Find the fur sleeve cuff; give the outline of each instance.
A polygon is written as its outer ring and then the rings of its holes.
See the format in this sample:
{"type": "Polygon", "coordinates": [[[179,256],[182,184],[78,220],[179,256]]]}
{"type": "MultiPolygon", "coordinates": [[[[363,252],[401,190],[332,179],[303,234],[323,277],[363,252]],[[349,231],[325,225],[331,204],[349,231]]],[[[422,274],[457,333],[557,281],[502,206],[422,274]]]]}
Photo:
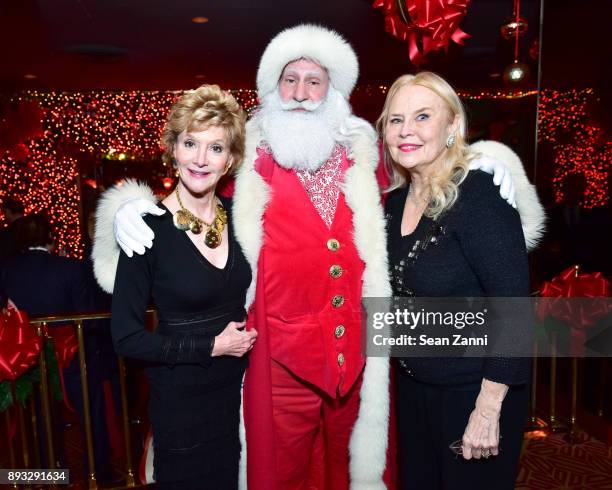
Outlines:
{"type": "Polygon", "coordinates": [[[527,177],[520,159],[517,154],[504,144],[494,141],[480,141],[471,145],[470,149],[475,152],[490,156],[502,161],[510,171],[516,191],[516,199],[517,207],[520,217],[525,238],[527,250],[532,251],[538,244],[544,233],[546,217],[543,207],[538,198],[535,186],[530,183],[527,177]]]}
{"type": "Polygon", "coordinates": [[[97,206],[95,218],[95,229],[92,256],[94,267],[94,274],[98,283],[105,292],[112,293],[120,249],[115,239],[113,222],[117,210],[125,201],[137,198],[146,199],[154,203],[158,202],[151,189],[145,184],[132,179],[128,179],[120,186],[113,186],[102,195],[97,206]]]}

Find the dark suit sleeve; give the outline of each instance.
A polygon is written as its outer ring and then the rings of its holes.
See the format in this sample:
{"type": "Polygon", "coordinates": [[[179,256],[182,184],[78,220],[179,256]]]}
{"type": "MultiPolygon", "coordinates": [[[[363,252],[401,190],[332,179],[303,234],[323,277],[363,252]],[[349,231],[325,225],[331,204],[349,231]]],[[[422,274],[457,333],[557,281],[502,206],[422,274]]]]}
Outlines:
{"type": "Polygon", "coordinates": [[[121,252],[116,273],[112,306],[111,330],[115,349],[118,355],[153,362],[159,362],[171,365],[178,364],[197,364],[208,365],[211,361],[213,338],[193,336],[167,336],[145,330],[145,315],[154,278],[154,250],[147,250],[144,255],[135,254],[131,259],[121,252]]]}
{"type": "Polygon", "coordinates": [[[80,261],[76,261],[71,262],[72,266],[72,271],[71,290],[70,290],[72,306],[72,311],[85,312],[90,312],[94,310],[93,295],[93,290],[92,286],[87,279],[84,263],[80,261]]]}
{"type": "MultiPolygon", "coordinates": [[[[491,176],[479,171],[471,173],[459,190],[463,195],[459,212],[459,223],[457,227],[457,234],[464,254],[480,282],[486,297],[527,297],[529,293],[529,275],[527,254],[519,214],[499,194],[499,188],[493,184],[491,176]]],[[[484,373],[486,379],[510,385],[526,383],[529,375],[530,363],[528,359],[515,357],[497,357],[493,354],[485,360],[484,373]]],[[[498,346],[508,342],[519,334],[516,325],[511,324],[508,319],[517,315],[512,312],[503,310],[517,303],[500,304],[495,305],[493,328],[497,329],[493,336],[499,340],[498,346]]]]}

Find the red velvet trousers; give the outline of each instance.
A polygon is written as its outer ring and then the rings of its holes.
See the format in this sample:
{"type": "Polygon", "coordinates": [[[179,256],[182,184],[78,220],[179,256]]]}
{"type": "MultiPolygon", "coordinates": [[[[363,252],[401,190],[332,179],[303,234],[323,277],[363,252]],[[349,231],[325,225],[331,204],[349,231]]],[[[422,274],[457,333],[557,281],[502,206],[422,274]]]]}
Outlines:
{"type": "Polygon", "coordinates": [[[345,396],[333,398],[289,372],[286,368],[272,360],[271,371],[272,401],[277,461],[277,472],[278,490],[345,490],[349,488],[349,453],[348,446],[352,430],[358,414],[361,377],[345,396]]]}

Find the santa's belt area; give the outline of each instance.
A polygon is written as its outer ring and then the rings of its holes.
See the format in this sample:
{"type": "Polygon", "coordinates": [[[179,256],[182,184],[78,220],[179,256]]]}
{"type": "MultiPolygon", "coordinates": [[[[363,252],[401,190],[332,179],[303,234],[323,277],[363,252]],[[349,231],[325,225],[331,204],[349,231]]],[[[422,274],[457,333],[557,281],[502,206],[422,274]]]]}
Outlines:
{"type": "Polygon", "coordinates": [[[334,398],[338,395],[342,396],[350,390],[363,368],[365,360],[361,353],[361,312],[349,309],[348,305],[343,305],[347,311],[329,311],[311,315],[305,315],[289,319],[281,319],[268,316],[267,320],[271,357],[301,379],[315,386],[334,398]]]}

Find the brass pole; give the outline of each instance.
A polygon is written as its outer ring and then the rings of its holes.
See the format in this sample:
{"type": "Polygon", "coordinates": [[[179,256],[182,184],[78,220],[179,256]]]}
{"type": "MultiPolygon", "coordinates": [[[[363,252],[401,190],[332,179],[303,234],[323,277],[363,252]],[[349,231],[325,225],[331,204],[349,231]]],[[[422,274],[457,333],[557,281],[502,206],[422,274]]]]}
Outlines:
{"type": "MultiPolygon", "coordinates": [[[[14,448],[13,444],[13,440],[11,436],[11,427],[10,406],[5,411],[6,429],[8,441],[9,455],[9,461],[11,469],[16,467],[16,461],[14,448]]],[[[12,487],[17,488],[17,484],[13,484],[12,487]]]]}
{"type": "MultiPolygon", "coordinates": [[[[572,360],[572,388],[571,403],[570,424],[569,431],[565,439],[571,444],[576,443],[576,434],[575,430],[577,409],[577,389],[578,367],[578,360],[575,356],[572,360]]],[[[580,271],[580,265],[574,265],[574,277],[578,279],[580,271]]]]}
{"type": "Polygon", "coordinates": [[[131,432],[127,397],[126,382],[126,373],[125,364],[123,358],[119,356],[118,360],[119,372],[120,390],[122,410],[122,416],[124,437],[126,454],[126,469],[127,473],[126,482],[127,487],[135,487],[135,476],[132,463],[131,436],[131,432]]]}
{"type": "Polygon", "coordinates": [[[537,340],[534,346],[534,357],[532,366],[532,377],[531,400],[531,423],[534,424],[536,423],[536,411],[537,383],[537,379],[538,357],[537,359],[538,351],[537,340]]]}
{"type": "Polygon", "coordinates": [[[52,423],[50,415],[50,408],[49,389],[47,373],[47,368],[45,354],[45,347],[46,337],[44,331],[46,327],[46,321],[37,325],[37,333],[42,339],[42,345],[39,362],[40,368],[40,393],[42,414],[44,422],[46,437],[47,457],[48,461],[46,463],[49,469],[55,469],[56,465],[52,431],[52,423]]]}
{"type": "Polygon", "coordinates": [[[15,454],[11,434],[11,425],[10,410],[9,406],[5,411],[6,433],[9,443],[8,445],[9,449],[9,459],[11,467],[14,468],[16,464],[15,459],[15,454]]]}
{"type": "Polygon", "coordinates": [[[565,432],[568,428],[563,424],[557,420],[556,411],[556,395],[557,373],[557,333],[552,331],[551,338],[551,352],[550,397],[549,431],[554,432],[565,432]]]}
{"type": "Polygon", "coordinates": [[[578,359],[573,357],[572,362],[572,400],[571,417],[572,431],[576,422],[577,404],[577,388],[578,366],[578,359]]]}
{"type": "MultiPolygon", "coordinates": [[[[23,406],[21,404],[17,399],[16,393],[16,389],[14,389],[14,398],[17,409],[18,416],[20,428],[20,432],[22,448],[22,452],[24,468],[30,468],[30,460],[27,436],[25,419],[23,406]]],[[[11,388],[15,388],[14,382],[11,382],[11,388]]]]}
{"type": "Polygon", "coordinates": [[[598,390],[597,413],[597,417],[604,417],[604,406],[605,396],[607,392],[606,381],[610,378],[607,376],[608,370],[608,359],[602,359],[597,361],[601,363],[600,375],[598,384],[599,388],[598,390]]]}
{"type": "Polygon", "coordinates": [[[578,367],[578,359],[573,357],[572,362],[572,390],[571,403],[570,426],[569,432],[565,440],[571,444],[575,444],[576,440],[576,430],[577,408],[577,389],[578,367]]]}
{"type": "Polygon", "coordinates": [[[556,371],[557,367],[556,350],[556,332],[553,332],[551,336],[552,349],[551,356],[550,390],[550,413],[549,417],[551,430],[555,431],[553,430],[556,423],[556,371]]]}
{"type": "Polygon", "coordinates": [[[81,385],[83,401],[83,410],[88,462],[89,469],[88,480],[88,488],[91,490],[97,490],[97,484],[95,470],[95,464],[93,444],[93,438],[91,424],[91,416],[89,398],[86,361],[82,320],[77,320],[76,325],[78,342],[80,374],[81,378],[81,385]]]}
{"type": "Polygon", "coordinates": [[[35,465],[36,468],[41,468],[41,457],[39,443],[38,427],[38,423],[36,414],[35,395],[34,390],[29,400],[29,408],[31,416],[31,423],[32,437],[34,449],[34,453],[35,465]]]}
{"type": "Polygon", "coordinates": [[[532,369],[530,411],[529,422],[525,429],[526,432],[541,430],[545,427],[546,423],[537,417],[537,405],[536,401],[537,395],[537,382],[538,360],[538,342],[536,338],[534,342],[534,348],[532,369]]]}

